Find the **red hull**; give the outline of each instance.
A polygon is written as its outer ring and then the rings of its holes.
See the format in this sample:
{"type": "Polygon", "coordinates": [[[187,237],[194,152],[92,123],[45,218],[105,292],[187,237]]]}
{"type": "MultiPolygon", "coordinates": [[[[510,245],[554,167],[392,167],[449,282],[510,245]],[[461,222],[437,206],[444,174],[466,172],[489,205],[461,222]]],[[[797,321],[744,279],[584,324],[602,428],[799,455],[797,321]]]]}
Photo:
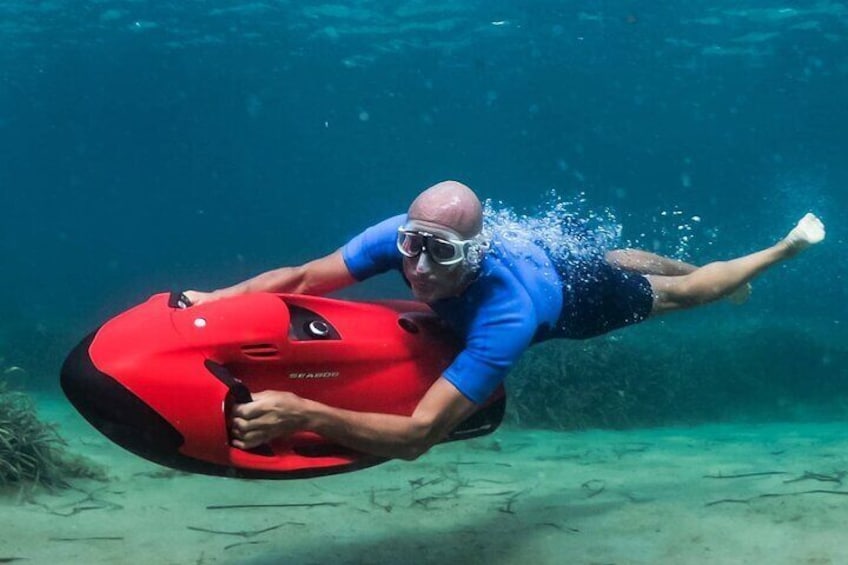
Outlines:
{"type": "MultiPolygon", "coordinates": [[[[458,353],[458,342],[425,305],[406,301],[364,303],[298,295],[252,294],[183,309],[164,293],[108,321],[71,354],[62,370],[62,385],[70,400],[91,423],[119,444],[143,456],[168,466],[206,473],[279,478],[320,475],[358,469],[385,460],[341,448],[314,434],[303,433],[250,452],[230,447],[226,424],[226,410],[231,403],[245,401],[249,392],[284,390],[333,406],[358,411],[410,415],[425,392],[458,353]]],[[[483,409],[456,430],[450,439],[478,436],[493,431],[502,419],[504,394],[501,388],[483,409]]]]}

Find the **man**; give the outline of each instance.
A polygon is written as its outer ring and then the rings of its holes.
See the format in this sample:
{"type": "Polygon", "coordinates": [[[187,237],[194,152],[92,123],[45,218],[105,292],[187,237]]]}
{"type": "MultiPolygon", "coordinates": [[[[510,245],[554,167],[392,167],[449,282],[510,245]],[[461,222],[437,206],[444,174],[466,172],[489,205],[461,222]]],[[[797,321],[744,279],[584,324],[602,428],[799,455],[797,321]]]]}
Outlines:
{"type": "Polygon", "coordinates": [[[699,268],[639,250],[620,250],[557,262],[534,242],[482,238],[483,213],[480,201],[470,188],[453,180],[430,186],[415,199],[406,214],[391,218],[366,230],[336,252],[303,265],[272,270],[234,286],[209,293],[189,291],[185,294],[195,304],[248,292],[326,294],[390,269],[401,270],[416,299],[426,303],[464,339],[464,350],[434,383],[409,417],[342,410],[282,391],[257,392],[252,402],[235,406],[231,415],[233,445],[246,450],[298,430],[309,430],[356,450],[387,457],[414,459],[427,451],[486,400],[524,350],[533,343],[553,337],[589,338],[657,315],[708,303],[746,290],[749,281],[774,264],[790,258],[824,238],[824,225],[810,213],[781,241],[761,251],[729,261],[712,263],[699,268]]]}

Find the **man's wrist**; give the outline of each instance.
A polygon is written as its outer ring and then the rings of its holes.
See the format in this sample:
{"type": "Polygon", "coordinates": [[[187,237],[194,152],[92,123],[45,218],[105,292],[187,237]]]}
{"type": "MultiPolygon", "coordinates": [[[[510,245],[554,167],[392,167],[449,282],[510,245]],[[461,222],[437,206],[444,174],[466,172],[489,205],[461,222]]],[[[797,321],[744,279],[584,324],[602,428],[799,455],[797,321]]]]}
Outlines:
{"type": "Polygon", "coordinates": [[[304,430],[320,434],[322,428],[326,422],[326,410],[326,406],[315,401],[301,397],[299,397],[298,405],[295,413],[300,422],[298,427],[304,430]]]}
{"type": "Polygon", "coordinates": [[[218,300],[218,299],[227,298],[240,295],[246,293],[240,289],[240,285],[235,285],[235,286],[219,289],[214,290],[211,292],[212,298],[218,300]]]}

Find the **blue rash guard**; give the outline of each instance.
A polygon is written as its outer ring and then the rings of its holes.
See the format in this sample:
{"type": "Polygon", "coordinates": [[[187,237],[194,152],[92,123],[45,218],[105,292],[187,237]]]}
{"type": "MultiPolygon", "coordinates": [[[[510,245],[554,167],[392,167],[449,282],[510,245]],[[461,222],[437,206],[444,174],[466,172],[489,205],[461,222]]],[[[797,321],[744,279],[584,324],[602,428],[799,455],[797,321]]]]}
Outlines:
{"type": "MultiPolygon", "coordinates": [[[[503,380],[509,370],[529,345],[550,338],[584,339],[601,335],[615,329],[640,322],[650,315],[654,297],[649,282],[643,275],[626,272],[610,266],[600,252],[553,262],[540,246],[528,241],[496,238],[484,256],[477,277],[460,296],[437,301],[428,305],[464,340],[464,348],[443,374],[463,395],[478,404],[484,402],[503,380]]],[[[353,277],[360,281],[392,269],[402,272],[403,257],[396,247],[397,229],[406,222],[407,216],[402,213],[367,229],[342,248],[343,258],[353,277]]]]}
{"type": "MultiPolygon", "coordinates": [[[[562,282],[550,260],[541,248],[533,244],[495,240],[483,258],[477,278],[460,296],[437,301],[429,305],[464,341],[464,348],[442,375],[474,403],[483,403],[502,381],[509,370],[528,346],[547,329],[555,326],[562,308],[562,282]]],[[[402,271],[403,257],[396,247],[397,229],[407,221],[404,213],[388,219],[368,229],[345,245],[342,250],[345,263],[353,276],[359,281],[392,269],[402,271]]]]}

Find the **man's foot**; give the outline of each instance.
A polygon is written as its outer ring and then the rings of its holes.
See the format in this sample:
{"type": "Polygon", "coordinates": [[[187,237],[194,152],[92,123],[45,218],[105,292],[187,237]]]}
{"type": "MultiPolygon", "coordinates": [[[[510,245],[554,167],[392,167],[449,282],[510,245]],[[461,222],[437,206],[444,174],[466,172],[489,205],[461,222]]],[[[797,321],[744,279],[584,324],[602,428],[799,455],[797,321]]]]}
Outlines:
{"type": "Polygon", "coordinates": [[[783,241],[786,245],[793,255],[814,244],[821,242],[825,237],[825,229],[824,225],[818,217],[811,213],[807,213],[789,233],[783,241]]]}
{"type": "Polygon", "coordinates": [[[746,283],[736,288],[733,292],[726,296],[726,299],[731,303],[735,305],[741,305],[748,301],[750,297],[752,290],[752,286],[750,283],[746,283]]]}

